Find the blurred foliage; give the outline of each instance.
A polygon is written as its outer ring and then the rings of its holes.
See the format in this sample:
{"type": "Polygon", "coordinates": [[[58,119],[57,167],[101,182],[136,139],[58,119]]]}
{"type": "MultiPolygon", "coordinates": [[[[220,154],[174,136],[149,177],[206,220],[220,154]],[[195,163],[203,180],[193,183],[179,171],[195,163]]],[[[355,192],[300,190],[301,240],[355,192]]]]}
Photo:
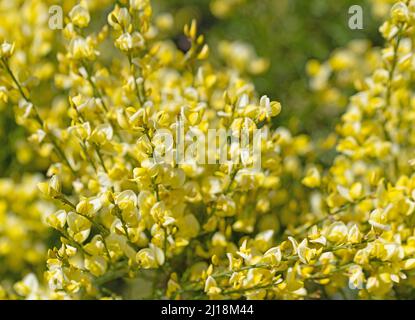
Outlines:
{"type": "Polygon", "coordinates": [[[15,160],[13,155],[15,154],[15,143],[12,141],[16,141],[22,130],[19,130],[13,119],[13,115],[9,111],[7,111],[11,109],[6,107],[3,111],[3,109],[0,110],[1,114],[0,119],[0,143],[1,147],[0,158],[0,176],[6,176],[15,160]]]}

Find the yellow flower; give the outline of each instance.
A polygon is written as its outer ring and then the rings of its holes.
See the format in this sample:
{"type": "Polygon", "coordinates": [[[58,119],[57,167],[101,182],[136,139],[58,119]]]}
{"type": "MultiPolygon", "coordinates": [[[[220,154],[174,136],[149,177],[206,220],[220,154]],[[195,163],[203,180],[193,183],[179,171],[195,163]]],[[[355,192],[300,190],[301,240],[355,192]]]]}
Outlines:
{"type": "Polygon", "coordinates": [[[115,43],[116,46],[122,51],[127,52],[131,50],[136,49],[143,48],[145,43],[144,39],[140,33],[138,32],[133,32],[132,34],[128,33],[124,33],[119,37],[117,39],[115,43]]]}
{"type": "Polygon", "coordinates": [[[145,269],[155,268],[164,264],[165,260],[165,258],[164,254],[162,250],[156,246],[152,244],[150,244],[149,248],[142,249],[138,252],[136,256],[136,260],[140,267],[141,267],[145,269]]]}
{"type": "Polygon", "coordinates": [[[317,168],[310,168],[307,172],[307,173],[306,177],[303,178],[302,183],[308,187],[312,188],[319,187],[321,183],[321,179],[320,174],[317,168]]]}
{"type": "Polygon", "coordinates": [[[89,236],[91,229],[91,222],[86,218],[80,215],[73,212],[69,212],[67,216],[68,232],[71,237],[73,237],[74,240],[79,243],[83,243],[89,236]]]}
{"type": "Polygon", "coordinates": [[[59,176],[53,175],[49,181],[40,183],[38,185],[39,190],[45,195],[50,197],[53,198],[60,195],[61,193],[61,183],[58,177],[59,176]]]}
{"type": "Polygon", "coordinates": [[[74,6],[69,13],[69,16],[73,24],[78,27],[83,28],[87,27],[90,21],[90,15],[88,9],[84,6],[80,4],[79,4],[75,6],[74,6]]]}

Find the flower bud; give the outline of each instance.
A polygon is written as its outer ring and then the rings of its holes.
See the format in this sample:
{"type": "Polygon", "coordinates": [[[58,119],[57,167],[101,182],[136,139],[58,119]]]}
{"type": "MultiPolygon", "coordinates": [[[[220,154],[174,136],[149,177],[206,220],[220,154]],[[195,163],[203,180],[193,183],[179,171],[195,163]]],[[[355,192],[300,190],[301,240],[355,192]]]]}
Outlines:
{"type": "Polygon", "coordinates": [[[9,58],[13,55],[15,47],[15,43],[10,43],[5,41],[5,42],[2,43],[0,47],[0,58],[4,59],[8,59],[9,58]]]}

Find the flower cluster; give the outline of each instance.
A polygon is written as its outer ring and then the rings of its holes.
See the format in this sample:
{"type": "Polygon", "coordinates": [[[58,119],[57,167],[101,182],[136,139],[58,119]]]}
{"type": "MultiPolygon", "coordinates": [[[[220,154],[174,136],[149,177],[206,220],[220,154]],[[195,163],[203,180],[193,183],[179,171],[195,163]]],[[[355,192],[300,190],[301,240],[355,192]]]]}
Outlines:
{"type": "Polygon", "coordinates": [[[11,179],[7,178],[0,179],[0,259],[1,263],[0,276],[4,281],[0,282],[0,297],[7,293],[11,293],[14,285],[14,281],[19,280],[25,275],[34,272],[41,277],[46,259],[46,255],[49,244],[53,242],[53,234],[46,224],[45,219],[47,215],[52,213],[55,209],[52,204],[39,199],[37,188],[37,184],[41,181],[42,177],[38,175],[36,176],[28,175],[23,177],[18,184],[11,179]]]}
{"type": "MultiPolygon", "coordinates": [[[[132,1],[122,5],[116,4],[108,16],[107,23],[98,32],[86,33],[91,17],[85,2],[71,8],[63,33],[65,50],[57,54],[59,64],[55,80],[57,90],[68,91],[68,101],[59,100],[58,108],[66,108],[66,113],[43,113],[33,100],[9,63],[12,53],[3,56],[3,62],[13,87],[20,90],[18,119],[31,133],[29,140],[40,149],[46,148],[54,158],[48,170],[49,181],[39,184],[40,191],[60,208],[46,218],[47,224],[61,233],[61,246],[51,249],[48,254],[46,278],[52,290],[69,294],[73,297],[100,297],[105,295],[105,284],[121,277],[140,278],[146,269],[162,269],[158,282],[166,281],[182,259],[191,260],[190,254],[195,254],[199,261],[210,257],[206,241],[210,237],[229,239],[236,233],[252,233],[259,224],[265,229],[272,222],[276,230],[281,222],[271,213],[279,207],[288,213],[283,204],[288,195],[281,184],[283,155],[287,159],[285,176],[301,175],[300,157],[310,152],[309,141],[304,137],[293,137],[284,129],[270,130],[269,121],[280,112],[280,104],[265,97],[258,98],[252,84],[231,70],[216,70],[206,61],[208,49],[203,36],[198,35],[195,21],[185,27],[184,32],[192,47],[184,54],[169,41],[158,38],[158,30],[150,21],[152,10],[149,1],[132,1]],[[264,129],[265,135],[260,143],[263,168],[260,172],[252,172],[241,163],[199,164],[197,155],[183,164],[172,161],[156,162],[153,156],[159,145],[157,131],[164,128],[173,130],[180,118],[186,132],[194,130],[225,129],[238,136],[244,126],[264,129]],[[108,49],[117,59],[105,62],[105,47],[110,41],[117,50],[108,49]],[[55,116],[66,118],[55,121],[55,116]]],[[[300,211],[299,205],[290,202],[291,212],[300,211]]],[[[232,145],[230,152],[238,152],[238,145],[232,145]]],[[[253,154],[244,160],[249,163],[253,154]]]]}
{"type": "MultiPolygon", "coordinates": [[[[221,50],[227,68],[211,63],[204,35],[199,35],[196,20],[184,26],[184,34],[190,47],[182,52],[166,35],[171,16],[158,17],[153,24],[151,0],[110,1],[105,21],[97,19],[95,1],[72,3],[65,12],[64,28],[36,41],[29,37],[6,39],[0,46],[2,69],[0,80],[0,99],[14,110],[17,123],[26,129],[32,153],[46,158],[45,179],[29,176],[17,183],[10,179],[0,180],[0,258],[4,261],[0,273],[10,280],[0,282],[0,297],[36,299],[74,299],[135,298],[147,292],[149,298],[272,299],[364,298],[397,298],[413,296],[415,285],[415,178],[413,174],[415,137],[412,129],[415,101],[412,92],[415,1],[397,2],[392,6],[390,16],[380,29],[385,41],[384,49],[372,51],[360,43],[335,53],[327,64],[309,63],[314,89],[332,98],[340,104],[353,82],[356,90],[335,130],[323,143],[311,141],[307,135],[294,135],[286,128],[272,126],[272,119],[282,111],[280,103],[258,95],[248,75],[266,70],[267,60],[257,57],[248,45],[223,43],[221,50]],[[229,133],[223,141],[215,136],[221,152],[209,154],[193,145],[198,132],[208,136],[211,129],[229,133]],[[31,49],[38,42],[48,49],[28,66],[31,49]],[[334,146],[338,152],[330,165],[323,161],[321,154],[334,146]],[[171,132],[173,143],[167,145],[161,132],[171,132]],[[39,97],[43,84],[52,89],[50,95],[39,97]],[[40,81],[30,80],[22,73],[26,68],[40,81]],[[183,142],[185,161],[180,161],[179,141],[183,142]],[[259,151],[254,148],[255,133],[259,129],[259,151]],[[249,149],[238,142],[246,133],[249,149]],[[46,58],[54,47],[56,60],[46,58]],[[202,161],[205,156],[213,157],[214,163],[202,161]],[[337,79],[328,82],[331,71],[337,79]],[[260,168],[251,167],[260,158],[260,168]]],[[[33,1],[42,13],[47,8],[43,1],[33,1]]]]}
{"type": "MultiPolygon", "coordinates": [[[[415,263],[414,222],[413,148],[411,127],[412,99],[411,82],[414,64],[412,49],[415,2],[408,1],[393,4],[390,17],[379,29],[385,39],[380,63],[371,74],[363,79],[362,88],[351,99],[338,127],[339,139],[336,145],[338,153],[331,167],[323,174],[317,166],[310,168],[302,181],[304,185],[315,190],[313,213],[306,222],[287,231],[287,240],[275,245],[272,240],[272,231],[258,234],[252,238],[245,238],[235,252],[228,252],[226,262],[213,257],[210,266],[203,274],[205,281],[204,291],[212,298],[245,298],[254,299],[273,298],[294,299],[303,297],[324,298],[336,296],[347,298],[399,298],[411,296],[413,292],[415,263]]],[[[183,290],[197,290],[196,284],[183,290]]]]}

